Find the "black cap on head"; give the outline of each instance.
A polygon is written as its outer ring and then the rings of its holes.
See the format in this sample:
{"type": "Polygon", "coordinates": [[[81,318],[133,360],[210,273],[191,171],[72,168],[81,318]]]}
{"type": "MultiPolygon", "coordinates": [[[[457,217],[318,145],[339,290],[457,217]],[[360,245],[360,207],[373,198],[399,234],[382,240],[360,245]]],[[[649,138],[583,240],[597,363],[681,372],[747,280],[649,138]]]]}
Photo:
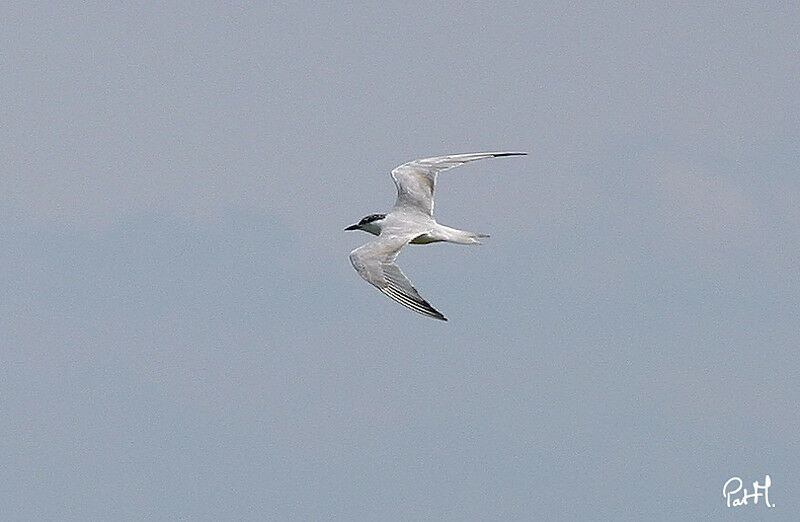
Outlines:
{"type": "Polygon", "coordinates": [[[359,225],[363,225],[379,220],[383,219],[387,216],[384,214],[371,214],[371,215],[364,217],[359,223],[359,225]]]}

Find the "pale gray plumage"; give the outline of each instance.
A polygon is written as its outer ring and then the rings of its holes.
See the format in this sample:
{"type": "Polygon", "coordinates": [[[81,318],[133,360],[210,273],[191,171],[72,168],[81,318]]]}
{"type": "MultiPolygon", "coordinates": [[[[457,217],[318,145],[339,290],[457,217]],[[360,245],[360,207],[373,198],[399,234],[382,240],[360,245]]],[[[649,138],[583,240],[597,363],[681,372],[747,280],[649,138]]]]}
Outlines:
{"type": "Polygon", "coordinates": [[[411,283],[394,262],[401,248],[418,234],[394,234],[382,233],[379,238],[352,251],[350,257],[352,264],[362,277],[391,298],[419,313],[439,319],[446,320],[443,315],[433,308],[427,301],[422,298],[411,283]]]}
{"type": "Polygon", "coordinates": [[[388,215],[376,214],[368,216],[355,225],[350,226],[345,230],[363,230],[379,237],[375,240],[352,251],[349,257],[355,269],[363,278],[389,297],[420,314],[446,321],[445,317],[422,298],[408,279],[394,262],[400,250],[408,243],[423,244],[443,241],[461,244],[480,244],[479,238],[488,236],[447,227],[437,223],[433,217],[434,195],[437,173],[473,161],[487,158],[527,154],[520,152],[487,152],[441,156],[415,160],[401,165],[392,170],[391,174],[397,188],[398,196],[394,207],[388,215]]]}

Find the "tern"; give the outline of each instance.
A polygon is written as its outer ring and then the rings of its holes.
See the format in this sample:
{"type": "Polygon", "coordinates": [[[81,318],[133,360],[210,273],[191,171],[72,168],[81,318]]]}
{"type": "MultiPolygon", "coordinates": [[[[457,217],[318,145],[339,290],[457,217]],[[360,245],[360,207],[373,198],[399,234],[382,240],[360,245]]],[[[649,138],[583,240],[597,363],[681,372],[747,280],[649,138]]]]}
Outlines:
{"type": "Polygon", "coordinates": [[[442,226],[433,218],[434,192],[438,173],[473,161],[489,158],[524,155],[524,152],[484,152],[441,156],[415,160],[402,164],[390,172],[397,189],[397,200],[392,210],[387,214],[372,214],[349,226],[344,230],[361,230],[379,237],[349,253],[351,263],[360,276],[390,298],[420,314],[447,322],[445,317],[423,298],[395,263],[400,250],[407,244],[425,244],[443,242],[469,245],[480,244],[479,239],[489,236],[442,226]]]}

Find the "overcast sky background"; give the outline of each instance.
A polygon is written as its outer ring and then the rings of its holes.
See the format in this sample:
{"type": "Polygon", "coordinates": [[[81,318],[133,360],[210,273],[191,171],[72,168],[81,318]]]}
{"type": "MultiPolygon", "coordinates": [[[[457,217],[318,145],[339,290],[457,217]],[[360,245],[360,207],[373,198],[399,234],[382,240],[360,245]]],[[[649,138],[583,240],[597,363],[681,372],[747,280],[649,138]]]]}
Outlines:
{"type": "Polygon", "coordinates": [[[790,521],[800,510],[800,153],[800,9],[787,3],[723,3],[713,6],[616,4],[612,7],[565,7],[563,3],[368,7],[350,4],[228,7],[207,3],[58,6],[4,5],[0,30],[0,359],[0,512],[8,519],[503,519],[686,519],[761,517],[790,521]],[[530,156],[477,162],[439,176],[436,211],[441,223],[493,235],[480,247],[436,245],[407,247],[398,262],[422,294],[450,319],[443,324],[397,306],[359,278],[346,255],[371,237],[341,229],[368,214],[390,209],[396,193],[388,173],[395,165],[418,157],[485,150],[527,150],[530,156]],[[772,509],[750,505],[733,512],[724,506],[722,484],[732,476],[761,481],[770,473],[772,509]]]}

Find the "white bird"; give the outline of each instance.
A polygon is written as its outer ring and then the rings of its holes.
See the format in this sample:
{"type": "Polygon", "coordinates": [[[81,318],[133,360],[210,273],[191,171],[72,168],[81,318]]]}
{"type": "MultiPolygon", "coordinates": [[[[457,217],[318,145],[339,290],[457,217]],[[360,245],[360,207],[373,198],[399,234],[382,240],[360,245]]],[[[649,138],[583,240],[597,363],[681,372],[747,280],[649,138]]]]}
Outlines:
{"type": "Polygon", "coordinates": [[[395,263],[399,251],[407,244],[425,244],[443,241],[460,244],[480,244],[479,238],[489,236],[456,229],[441,225],[433,218],[434,190],[438,173],[465,163],[482,159],[527,154],[523,152],[485,152],[442,156],[415,160],[398,166],[391,172],[398,194],[394,208],[387,214],[370,214],[344,230],[362,230],[379,237],[353,251],[348,255],[355,269],[363,278],[389,297],[414,311],[427,316],[446,321],[445,317],[422,298],[412,284],[395,263]]]}

